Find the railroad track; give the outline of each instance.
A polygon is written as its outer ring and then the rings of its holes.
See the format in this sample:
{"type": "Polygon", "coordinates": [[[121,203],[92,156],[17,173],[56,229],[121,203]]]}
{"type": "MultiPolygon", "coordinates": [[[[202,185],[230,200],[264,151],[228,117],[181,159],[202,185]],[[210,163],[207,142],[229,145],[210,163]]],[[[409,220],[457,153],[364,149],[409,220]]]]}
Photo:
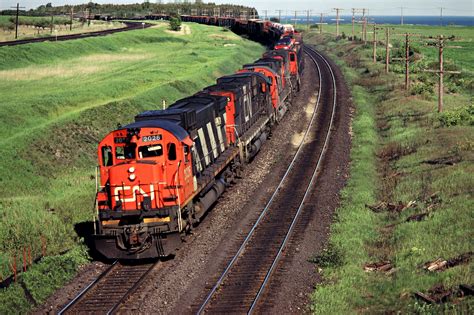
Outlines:
{"type": "Polygon", "coordinates": [[[37,38],[19,40],[0,42],[0,47],[5,46],[13,46],[31,43],[50,41],[63,41],[77,39],[92,37],[103,36],[115,33],[146,28],[150,27],[154,24],[146,23],[142,24],[137,22],[125,22],[125,27],[114,29],[99,31],[82,33],[67,35],[56,36],[52,36],[37,38]]]}
{"type": "Polygon", "coordinates": [[[66,314],[114,314],[132,293],[133,294],[138,287],[155,266],[157,263],[152,263],[136,265],[126,265],[116,261],[111,265],[97,278],[84,289],[72,300],[58,312],[59,315],[66,314]]]}
{"type": "Polygon", "coordinates": [[[305,52],[317,67],[319,76],[319,92],[316,106],[310,122],[300,145],[284,176],[240,247],[216,282],[203,302],[197,308],[197,314],[208,313],[253,313],[257,308],[268,283],[280,259],[297,221],[304,208],[320,170],[325,153],[328,147],[336,111],[337,95],[335,76],[328,61],[324,57],[311,47],[305,45],[305,52]]]}

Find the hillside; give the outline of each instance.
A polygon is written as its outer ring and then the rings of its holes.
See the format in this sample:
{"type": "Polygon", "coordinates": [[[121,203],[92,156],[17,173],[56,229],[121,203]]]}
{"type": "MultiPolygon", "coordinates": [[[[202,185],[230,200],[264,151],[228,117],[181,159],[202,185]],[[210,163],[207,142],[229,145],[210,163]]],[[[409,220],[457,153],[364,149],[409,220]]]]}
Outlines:
{"type": "MultiPolygon", "coordinates": [[[[314,291],[312,309],[316,314],[383,313],[472,313],[474,302],[468,288],[474,281],[472,272],[474,247],[472,242],[474,174],[474,109],[472,101],[473,78],[472,27],[432,27],[390,26],[392,34],[453,35],[457,42],[447,42],[447,46],[458,46],[462,49],[445,48],[445,69],[458,71],[462,74],[445,74],[444,111],[437,113],[437,76],[422,69],[438,69],[438,49],[424,45],[422,40],[414,39],[410,51],[410,90],[404,90],[404,63],[393,60],[388,75],[384,70],[385,53],[384,30],[380,30],[376,64],[372,60],[372,34],[366,46],[362,41],[352,42],[345,37],[351,33],[350,24],[342,27],[343,36],[336,40],[334,34],[319,34],[315,31],[305,36],[305,41],[315,44],[333,58],[343,69],[352,91],[355,110],[352,133],[353,142],[350,180],[342,195],[344,204],[337,211],[329,243],[323,252],[315,253],[312,259],[324,280],[314,291]]],[[[404,57],[404,37],[394,35],[391,40],[391,57],[404,57]]],[[[325,30],[335,32],[330,25],[325,30]]]]}
{"type": "Polygon", "coordinates": [[[93,219],[94,187],[96,146],[101,137],[121,123],[131,122],[135,114],[142,110],[162,108],[162,100],[169,104],[180,98],[191,94],[214,82],[216,77],[232,72],[261,55],[264,48],[256,43],[245,40],[221,28],[190,24],[184,26],[185,32],[175,33],[167,30],[167,24],[159,24],[149,29],[126,32],[103,37],[61,42],[48,42],[0,48],[0,88],[2,95],[0,106],[1,139],[0,192],[0,277],[10,276],[15,263],[18,270],[25,262],[47,255],[28,272],[19,277],[18,283],[0,292],[0,314],[13,310],[24,313],[33,304],[40,303],[53,291],[73,275],[77,266],[85,262],[87,257],[81,238],[84,226],[93,219]]]}

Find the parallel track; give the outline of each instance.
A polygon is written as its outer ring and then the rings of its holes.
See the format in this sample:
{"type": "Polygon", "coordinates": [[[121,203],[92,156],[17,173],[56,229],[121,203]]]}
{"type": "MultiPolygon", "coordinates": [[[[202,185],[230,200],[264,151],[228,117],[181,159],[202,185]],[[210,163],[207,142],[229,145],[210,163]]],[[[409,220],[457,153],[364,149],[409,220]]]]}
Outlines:
{"type": "Polygon", "coordinates": [[[66,314],[76,314],[80,313],[87,314],[113,314],[121,305],[138,287],[154,267],[157,263],[152,263],[137,265],[125,265],[115,261],[112,265],[105,270],[99,277],[90,284],[62,309],[58,313],[59,315],[66,314]]]}
{"type": "Polygon", "coordinates": [[[13,46],[32,43],[50,41],[63,41],[77,39],[92,37],[102,36],[120,32],[134,30],[151,27],[154,24],[147,23],[143,24],[134,22],[125,22],[126,26],[121,28],[99,31],[82,33],[72,34],[70,35],[52,36],[37,38],[19,40],[0,42],[0,47],[5,46],[13,46]]]}
{"type": "Polygon", "coordinates": [[[236,254],[231,258],[229,263],[197,311],[198,314],[207,313],[250,313],[254,312],[291,235],[300,214],[313,188],[329,143],[336,110],[337,99],[336,82],[334,74],[328,61],[320,53],[305,45],[305,51],[315,64],[318,70],[320,83],[317,104],[310,122],[303,139],[294,157],[281,181],[236,254]]]}

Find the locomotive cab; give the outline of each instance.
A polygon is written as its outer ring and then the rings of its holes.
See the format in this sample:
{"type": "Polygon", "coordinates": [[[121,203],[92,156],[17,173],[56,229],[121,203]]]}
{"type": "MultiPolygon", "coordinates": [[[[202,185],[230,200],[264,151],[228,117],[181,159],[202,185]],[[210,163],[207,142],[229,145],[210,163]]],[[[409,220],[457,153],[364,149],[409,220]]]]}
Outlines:
{"type": "Polygon", "coordinates": [[[192,174],[191,139],[182,127],[167,121],[139,121],[109,133],[100,143],[98,152],[100,176],[100,185],[97,194],[98,218],[95,239],[95,248],[106,257],[124,258],[142,258],[163,256],[179,244],[180,239],[173,234],[166,234],[183,229],[180,204],[194,192],[192,174]]]}

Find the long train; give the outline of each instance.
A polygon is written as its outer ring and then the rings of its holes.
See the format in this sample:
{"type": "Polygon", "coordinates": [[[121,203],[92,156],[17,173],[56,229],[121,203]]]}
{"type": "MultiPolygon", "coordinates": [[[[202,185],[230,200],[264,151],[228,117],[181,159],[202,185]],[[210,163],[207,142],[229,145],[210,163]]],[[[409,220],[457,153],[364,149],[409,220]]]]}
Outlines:
{"type": "MultiPolygon", "coordinates": [[[[228,186],[240,176],[243,164],[250,162],[270,134],[273,125],[283,118],[293,96],[298,92],[303,66],[301,36],[290,27],[266,21],[198,16],[182,16],[183,21],[228,27],[237,34],[241,34],[274,48],[253,63],[244,65],[237,73],[219,78],[216,83],[189,97],[179,100],[164,110],[150,110],[137,114],[134,122],[108,133],[98,145],[98,155],[100,180],[96,197],[97,216],[93,238],[95,250],[108,259],[141,259],[171,256],[181,244],[181,236],[198,223],[228,186]]],[[[149,16],[149,20],[161,16],[149,16]]]]}

